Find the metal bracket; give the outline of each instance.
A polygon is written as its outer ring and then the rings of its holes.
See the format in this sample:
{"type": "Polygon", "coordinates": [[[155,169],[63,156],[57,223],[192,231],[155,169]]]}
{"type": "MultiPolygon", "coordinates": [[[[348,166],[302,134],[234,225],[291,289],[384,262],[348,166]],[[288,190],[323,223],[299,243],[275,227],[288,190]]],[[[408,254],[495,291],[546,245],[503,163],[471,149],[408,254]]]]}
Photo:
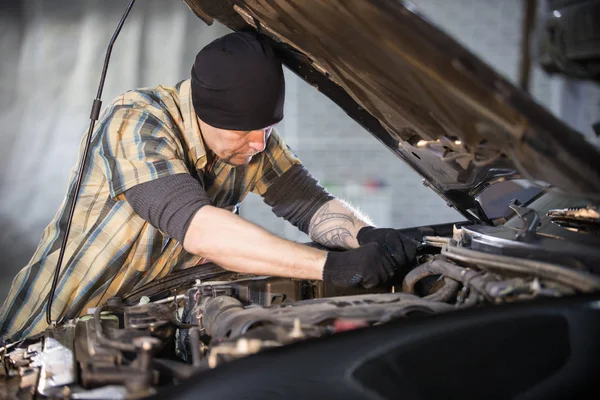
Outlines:
{"type": "Polygon", "coordinates": [[[540,217],[535,210],[522,206],[519,200],[514,199],[510,201],[508,206],[516,213],[523,222],[522,226],[518,232],[515,237],[516,240],[525,241],[530,241],[534,240],[536,236],[537,228],[541,225],[541,221],[540,217]]]}

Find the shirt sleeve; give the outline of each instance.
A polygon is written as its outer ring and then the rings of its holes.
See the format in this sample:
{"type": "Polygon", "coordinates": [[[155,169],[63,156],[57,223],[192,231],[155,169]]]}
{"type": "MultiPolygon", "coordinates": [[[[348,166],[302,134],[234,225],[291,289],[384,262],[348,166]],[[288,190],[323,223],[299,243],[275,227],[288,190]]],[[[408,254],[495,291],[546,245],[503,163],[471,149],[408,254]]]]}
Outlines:
{"type": "Polygon", "coordinates": [[[276,216],[284,218],[303,232],[308,233],[310,222],[315,213],[326,203],[336,198],[319,184],[302,165],[295,165],[280,177],[274,181],[264,195],[264,202],[271,207],[273,212],[276,216]]]}
{"type": "Polygon", "coordinates": [[[184,160],[182,143],[177,136],[174,128],[165,123],[158,113],[149,108],[133,104],[117,105],[112,106],[103,117],[98,128],[99,142],[97,151],[104,164],[104,168],[108,181],[111,197],[120,200],[125,200],[123,193],[134,186],[167,176],[183,173],[189,173],[184,160]]]}
{"type": "Polygon", "coordinates": [[[185,235],[193,217],[199,209],[206,205],[210,205],[211,201],[200,182],[188,174],[176,174],[138,185],[126,191],[125,195],[127,200],[137,214],[153,226],[182,243],[184,242],[185,235]]]}
{"type": "Polygon", "coordinates": [[[252,192],[264,197],[267,190],[273,183],[277,179],[295,165],[300,165],[301,161],[285,143],[279,134],[274,129],[268,141],[266,148],[262,153],[258,167],[258,173],[252,189],[252,192]]]}

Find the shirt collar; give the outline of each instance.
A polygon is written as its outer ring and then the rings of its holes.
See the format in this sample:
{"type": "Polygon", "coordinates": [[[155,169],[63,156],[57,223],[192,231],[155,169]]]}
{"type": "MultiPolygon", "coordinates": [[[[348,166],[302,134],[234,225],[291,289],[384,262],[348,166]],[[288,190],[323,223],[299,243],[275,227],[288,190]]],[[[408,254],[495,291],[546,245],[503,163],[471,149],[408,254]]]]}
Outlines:
{"type": "Polygon", "coordinates": [[[202,134],[199,126],[197,116],[193,107],[191,87],[191,81],[189,79],[182,82],[179,89],[179,93],[181,112],[184,125],[184,137],[191,156],[194,161],[195,167],[197,169],[202,169],[206,167],[207,161],[207,153],[205,145],[202,138],[202,134]]]}

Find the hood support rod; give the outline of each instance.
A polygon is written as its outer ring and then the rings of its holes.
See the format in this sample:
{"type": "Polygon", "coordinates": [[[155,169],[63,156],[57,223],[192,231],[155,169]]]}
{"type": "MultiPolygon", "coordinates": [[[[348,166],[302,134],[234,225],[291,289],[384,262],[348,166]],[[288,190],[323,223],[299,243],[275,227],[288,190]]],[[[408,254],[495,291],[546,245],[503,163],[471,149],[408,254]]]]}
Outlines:
{"type": "Polygon", "coordinates": [[[59,255],[54,272],[51,288],[47,298],[46,319],[48,325],[56,324],[51,315],[53,301],[57,285],[59,280],[61,267],[66,249],[69,234],[75,209],[84,174],[85,165],[88,159],[91,139],[95,124],[99,117],[102,104],[101,97],[105,82],[109,62],[113,46],[133,6],[135,0],[130,1],[110,41],[107,49],[103,68],[96,98],[93,101],[90,117],[90,122],[89,129],[87,133],[85,146],[82,159],[78,168],[78,178],[74,189],[74,193],[59,255]]]}

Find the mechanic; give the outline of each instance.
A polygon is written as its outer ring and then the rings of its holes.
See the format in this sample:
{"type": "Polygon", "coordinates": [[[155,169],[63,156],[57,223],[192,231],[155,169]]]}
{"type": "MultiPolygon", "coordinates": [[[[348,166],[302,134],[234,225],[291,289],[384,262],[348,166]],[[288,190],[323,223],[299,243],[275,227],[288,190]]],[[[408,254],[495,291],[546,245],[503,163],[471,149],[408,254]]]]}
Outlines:
{"type": "MultiPolygon", "coordinates": [[[[244,273],[306,279],[321,279],[338,285],[372,287],[384,283],[400,269],[405,269],[415,262],[416,242],[393,229],[378,228],[348,204],[330,194],[312,177],[274,129],[283,117],[285,85],[281,61],[266,38],[250,32],[239,32],[226,35],[210,43],[198,53],[189,78],[172,87],[161,86],[129,91],[115,99],[106,107],[93,133],[89,158],[84,169],[84,179],[78,200],[59,281],[52,305],[52,316],[73,319],[114,296],[119,296],[174,271],[196,265],[209,260],[229,270],[244,273]],[[347,251],[327,251],[280,238],[238,216],[235,211],[249,191],[259,194],[278,217],[282,217],[310,236],[313,241],[328,248],[347,251]]],[[[69,191],[54,219],[45,230],[38,248],[27,266],[18,273],[0,313],[0,335],[13,340],[41,332],[47,327],[44,313],[74,190],[77,171],[73,171],[69,191]]]]}

